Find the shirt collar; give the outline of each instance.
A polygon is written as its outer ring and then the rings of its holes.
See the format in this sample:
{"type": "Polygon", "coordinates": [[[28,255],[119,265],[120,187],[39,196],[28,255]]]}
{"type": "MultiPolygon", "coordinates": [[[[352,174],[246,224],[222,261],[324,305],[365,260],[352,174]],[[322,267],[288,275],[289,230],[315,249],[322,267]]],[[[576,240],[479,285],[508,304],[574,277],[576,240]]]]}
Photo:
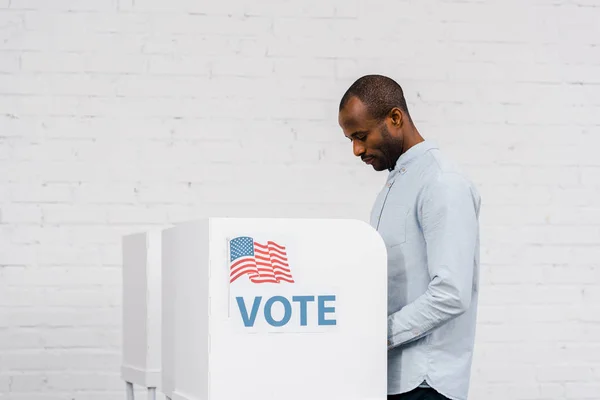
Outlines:
{"type": "Polygon", "coordinates": [[[438,147],[436,143],[430,140],[425,140],[416,144],[411,147],[399,157],[396,163],[394,168],[390,172],[391,177],[399,173],[405,173],[407,168],[410,163],[424,154],[428,151],[432,149],[437,149],[438,147]]]}

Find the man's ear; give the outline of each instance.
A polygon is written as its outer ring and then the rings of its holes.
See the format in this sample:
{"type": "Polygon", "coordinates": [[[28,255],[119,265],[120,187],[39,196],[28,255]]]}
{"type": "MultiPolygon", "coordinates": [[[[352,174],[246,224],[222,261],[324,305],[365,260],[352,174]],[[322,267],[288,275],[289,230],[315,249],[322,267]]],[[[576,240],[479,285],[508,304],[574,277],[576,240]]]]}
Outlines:
{"type": "Polygon", "coordinates": [[[402,127],[404,121],[403,120],[403,116],[402,112],[399,108],[395,107],[390,111],[390,116],[392,123],[393,126],[402,127]]]}

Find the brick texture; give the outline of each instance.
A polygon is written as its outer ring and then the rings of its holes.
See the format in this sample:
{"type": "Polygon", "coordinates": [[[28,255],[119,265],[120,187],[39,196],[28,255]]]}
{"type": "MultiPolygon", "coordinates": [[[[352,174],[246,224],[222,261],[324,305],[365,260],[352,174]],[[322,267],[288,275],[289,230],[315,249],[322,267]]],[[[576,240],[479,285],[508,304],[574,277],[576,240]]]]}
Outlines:
{"type": "Polygon", "coordinates": [[[600,23],[600,2],[593,0],[396,1],[320,0],[298,1],[87,0],[0,0],[0,325],[0,400],[117,400],[125,397],[120,376],[120,236],[133,231],[208,215],[367,218],[372,201],[386,175],[372,172],[357,160],[337,124],[337,104],[344,90],[363,73],[389,74],[403,85],[414,120],[421,133],[458,161],[477,183],[483,198],[482,229],[482,292],[471,400],[579,400],[600,398],[600,191],[600,23]]]}

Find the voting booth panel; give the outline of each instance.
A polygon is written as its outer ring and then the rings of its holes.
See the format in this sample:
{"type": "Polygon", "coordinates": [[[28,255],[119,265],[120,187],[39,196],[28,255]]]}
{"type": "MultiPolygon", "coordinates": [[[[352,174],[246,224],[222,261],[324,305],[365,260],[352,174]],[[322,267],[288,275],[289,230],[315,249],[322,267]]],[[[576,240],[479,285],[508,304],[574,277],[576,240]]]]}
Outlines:
{"type": "Polygon", "coordinates": [[[122,356],[121,375],[123,380],[131,384],[135,384],[148,388],[157,388],[161,382],[161,320],[161,249],[161,238],[162,230],[155,230],[127,235],[122,238],[122,259],[123,263],[122,278],[122,356]]]}
{"type": "Polygon", "coordinates": [[[207,399],[208,394],[209,330],[209,242],[209,229],[208,220],[198,222],[181,224],[174,228],[163,231],[162,252],[163,285],[162,374],[162,382],[161,391],[171,399],[207,399]]]}
{"type": "Polygon", "coordinates": [[[385,246],[376,231],[363,222],[354,220],[209,218],[180,224],[164,230],[162,236],[162,391],[174,400],[253,398],[262,400],[351,399],[387,399],[387,263],[385,246]]]}

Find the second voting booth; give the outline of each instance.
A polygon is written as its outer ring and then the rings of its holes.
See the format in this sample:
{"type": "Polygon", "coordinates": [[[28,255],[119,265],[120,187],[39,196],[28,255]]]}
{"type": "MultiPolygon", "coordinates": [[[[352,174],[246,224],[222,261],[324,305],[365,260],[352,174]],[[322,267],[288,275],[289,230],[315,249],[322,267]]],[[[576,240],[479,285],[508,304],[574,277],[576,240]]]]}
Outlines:
{"type": "Polygon", "coordinates": [[[362,221],[338,219],[298,219],[209,218],[174,225],[157,232],[141,233],[123,238],[123,297],[124,319],[123,378],[126,382],[157,390],[172,400],[226,400],[239,398],[267,400],[343,399],[380,400],[387,399],[387,262],[385,245],[377,232],[362,221]],[[125,347],[141,343],[153,344],[133,352],[125,347]],[[139,373],[130,374],[132,364],[139,373]],[[132,321],[151,321],[141,325],[132,321]],[[125,322],[125,315],[133,319],[125,322]]]}

